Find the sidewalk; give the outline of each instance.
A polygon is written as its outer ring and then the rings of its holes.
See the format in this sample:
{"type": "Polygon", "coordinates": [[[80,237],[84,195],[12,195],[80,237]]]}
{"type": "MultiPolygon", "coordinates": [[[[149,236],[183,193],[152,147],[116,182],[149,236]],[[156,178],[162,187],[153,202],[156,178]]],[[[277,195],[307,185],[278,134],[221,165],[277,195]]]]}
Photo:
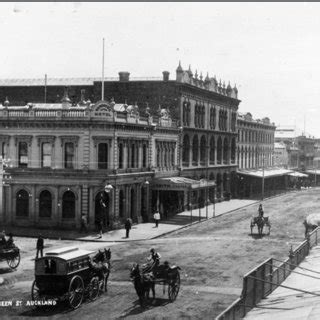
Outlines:
{"type": "MultiPolygon", "coordinates": [[[[295,273],[291,273],[282,285],[290,287],[315,293],[317,296],[306,293],[300,292],[290,289],[279,287],[266,298],[262,300],[259,304],[246,315],[244,319],[249,320],[267,320],[271,319],[292,320],[316,320],[320,319],[320,279],[319,274],[297,268],[294,270],[313,277],[309,277],[295,273]]],[[[320,273],[320,246],[316,246],[311,250],[309,255],[305,259],[299,266],[315,271],[320,273]]]]}
{"type": "Polygon", "coordinates": [[[144,240],[153,239],[186,227],[192,224],[205,221],[207,216],[209,219],[247,206],[258,202],[255,200],[246,200],[232,199],[232,200],[219,203],[213,205],[209,205],[207,211],[206,207],[199,209],[192,210],[192,212],[188,211],[182,212],[167,220],[161,220],[157,229],[154,223],[142,223],[133,225],[130,234],[130,238],[126,239],[125,236],[125,229],[112,230],[104,233],[100,239],[96,233],[90,232],[89,236],[77,231],[41,229],[16,227],[5,227],[6,234],[12,232],[14,236],[36,237],[41,233],[44,238],[86,241],[109,242],[119,242],[144,240]]]}

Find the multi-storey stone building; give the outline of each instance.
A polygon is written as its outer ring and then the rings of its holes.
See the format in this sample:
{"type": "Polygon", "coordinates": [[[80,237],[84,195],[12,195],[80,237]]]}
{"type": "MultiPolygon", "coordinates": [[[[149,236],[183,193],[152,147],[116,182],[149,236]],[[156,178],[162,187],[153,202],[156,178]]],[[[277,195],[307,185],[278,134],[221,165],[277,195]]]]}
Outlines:
{"type": "Polygon", "coordinates": [[[179,130],[176,123],[162,109],[162,115],[158,117],[140,115],[138,105],[115,104],[114,102],[99,101],[94,104],[85,100],[83,94],[79,104],[72,106],[66,91],[61,103],[53,104],[29,104],[25,106],[10,106],[7,100],[0,108],[0,137],[2,157],[9,166],[5,168],[6,172],[2,195],[3,209],[0,218],[1,223],[14,224],[20,226],[60,227],[73,228],[79,226],[81,214],[87,216],[89,224],[92,229],[97,221],[102,221],[105,227],[115,227],[129,217],[135,222],[147,221],[150,215],[151,195],[150,187],[152,179],[159,177],[174,176],[178,174],[178,166],[179,130]]]}
{"type": "MultiPolygon", "coordinates": [[[[218,81],[207,74],[205,78],[197,73],[193,74],[190,68],[184,71],[179,63],[176,73],[176,80],[170,80],[168,71],[164,71],[162,79],[130,79],[129,72],[119,72],[119,80],[107,79],[104,83],[104,91],[109,99],[113,97],[116,101],[127,101],[128,104],[140,106],[140,115],[150,115],[164,117],[169,116],[177,121],[179,131],[177,149],[177,171],[172,173],[172,177],[197,180],[200,188],[195,188],[195,184],[190,188],[191,183],[179,179],[170,181],[161,176],[161,169],[158,178],[152,184],[152,209],[156,210],[160,209],[161,213],[173,210],[171,206],[176,205],[176,210],[181,210],[191,204],[197,205],[209,198],[213,201],[215,197],[219,199],[229,192],[235,194],[237,162],[236,155],[236,144],[237,132],[236,128],[237,110],[240,102],[237,88],[218,81]],[[216,192],[212,189],[214,180],[216,184],[216,192]]],[[[0,82],[0,98],[7,96],[15,100],[16,104],[24,104],[28,101],[37,102],[56,102],[60,98],[60,92],[63,86],[68,86],[74,104],[80,95],[81,88],[86,88],[86,97],[95,102],[101,98],[101,79],[69,79],[49,80],[44,87],[44,81],[34,80],[4,81],[0,82]]],[[[155,141],[154,149],[162,153],[168,146],[164,138],[155,141]]],[[[159,156],[154,159],[156,167],[161,167],[167,157],[159,156]]]]}
{"type": "Polygon", "coordinates": [[[239,169],[256,169],[264,166],[267,167],[273,166],[274,137],[275,127],[274,123],[270,123],[269,118],[264,118],[261,120],[254,120],[249,112],[245,114],[239,114],[237,122],[238,137],[237,156],[239,167],[239,169]]]}

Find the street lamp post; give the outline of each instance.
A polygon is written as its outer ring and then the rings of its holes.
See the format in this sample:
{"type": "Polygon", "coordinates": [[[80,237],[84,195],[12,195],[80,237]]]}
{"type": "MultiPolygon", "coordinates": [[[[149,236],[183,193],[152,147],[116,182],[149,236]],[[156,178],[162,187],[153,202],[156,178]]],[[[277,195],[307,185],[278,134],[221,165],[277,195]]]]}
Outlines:
{"type": "Polygon", "coordinates": [[[264,186],[265,170],[265,166],[264,168],[265,164],[265,157],[263,154],[262,169],[262,202],[264,199],[264,186]]]}
{"type": "MultiPolygon", "coordinates": [[[[110,194],[113,190],[114,189],[112,185],[110,184],[109,184],[105,186],[104,191],[108,194],[110,194]]],[[[114,202],[114,198],[113,201],[113,206],[115,205],[114,202]]],[[[108,205],[109,209],[110,209],[109,203],[108,205]]],[[[112,220],[112,225],[113,223],[113,218],[112,220]]],[[[110,198],[109,196],[109,200],[110,202],[110,198]]],[[[114,216],[114,211],[113,214],[114,216]]]]}

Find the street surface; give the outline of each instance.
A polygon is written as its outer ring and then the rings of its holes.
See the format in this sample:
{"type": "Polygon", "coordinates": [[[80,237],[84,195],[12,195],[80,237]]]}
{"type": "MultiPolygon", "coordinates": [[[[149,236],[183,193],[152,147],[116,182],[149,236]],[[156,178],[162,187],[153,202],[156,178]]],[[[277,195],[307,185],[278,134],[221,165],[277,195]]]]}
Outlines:
{"type": "MultiPolygon", "coordinates": [[[[110,247],[112,252],[112,269],[108,284],[108,291],[93,302],[85,302],[79,309],[72,311],[62,305],[45,310],[36,310],[32,307],[1,306],[1,319],[12,318],[18,319],[50,316],[54,319],[66,318],[71,319],[195,319],[212,319],[222,311],[240,295],[242,287],[242,276],[270,256],[281,260],[287,257],[291,245],[296,246],[304,239],[303,219],[309,213],[320,212],[320,189],[310,189],[288,194],[264,201],[265,216],[269,216],[272,225],[271,234],[261,238],[250,235],[250,221],[252,216],[257,214],[258,205],[250,206],[180,230],[158,239],[117,243],[107,243],[49,240],[44,241],[46,245],[45,252],[48,248],[75,245],[83,248],[96,250],[103,247],[110,247]],[[167,299],[167,289],[164,296],[162,286],[156,286],[156,299],[145,309],[140,308],[133,285],[129,280],[130,268],[134,262],[144,263],[152,246],[162,255],[162,262],[166,260],[181,267],[181,287],[177,300],[171,303],[167,299]]],[[[34,260],[36,239],[24,238],[16,238],[16,244],[21,248],[22,262],[16,271],[9,271],[5,262],[0,263],[0,275],[6,280],[0,292],[0,301],[17,300],[25,301],[30,300],[31,285],[34,278],[34,260]]]]}

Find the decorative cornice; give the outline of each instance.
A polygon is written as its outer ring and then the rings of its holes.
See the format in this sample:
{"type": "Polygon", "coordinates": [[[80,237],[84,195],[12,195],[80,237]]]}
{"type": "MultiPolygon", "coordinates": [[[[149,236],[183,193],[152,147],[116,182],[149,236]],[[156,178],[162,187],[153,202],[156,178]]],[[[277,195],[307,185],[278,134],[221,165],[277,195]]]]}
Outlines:
{"type": "Polygon", "coordinates": [[[24,142],[28,143],[28,146],[31,146],[31,144],[33,136],[29,135],[17,135],[13,136],[15,137],[15,145],[16,145],[20,142],[24,142]]]}
{"type": "Polygon", "coordinates": [[[43,143],[44,143],[48,142],[52,144],[53,147],[54,145],[54,144],[56,137],[54,136],[40,135],[42,136],[37,136],[38,142],[38,146],[39,146],[43,143]]]}
{"type": "Polygon", "coordinates": [[[92,138],[94,142],[94,147],[98,147],[96,146],[100,143],[110,143],[112,139],[112,137],[102,136],[92,136],[92,138]]]}
{"type": "Polygon", "coordinates": [[[67,142],[71,142],[75,144],[75,148],[76,147],[78,146],[79,136],[60,136],[61,141],[61,145],[63,148],[63,145],[67,142]]]}

